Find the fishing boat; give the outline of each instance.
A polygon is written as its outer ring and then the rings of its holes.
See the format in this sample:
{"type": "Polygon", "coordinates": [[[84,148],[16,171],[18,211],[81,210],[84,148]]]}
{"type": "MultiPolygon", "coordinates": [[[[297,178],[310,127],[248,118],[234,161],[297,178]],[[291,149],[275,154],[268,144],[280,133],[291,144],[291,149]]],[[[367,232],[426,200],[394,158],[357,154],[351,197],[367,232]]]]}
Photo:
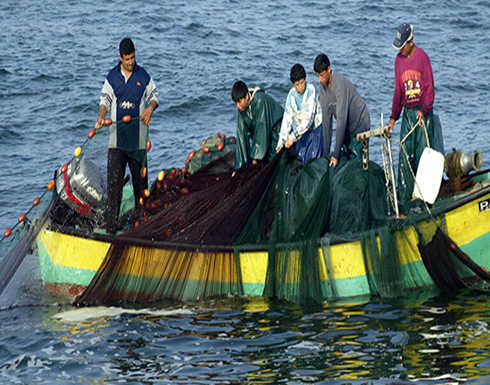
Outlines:
{"type": "MultiPolygon", "coordinates": [[[[321,301],[377,295],[393,296],[411,292],[416,289],[431,290],[449,290],[464,286],[469,282],[488,278],[486,272],[490,267],[490,253],[487,246],[490,241],[490,170],[481,171],[481,155],[477,151],[469,155],[464,153],[466,163],[462,165],[461,152],[448,158],[459,164],[458,172],[452,172],[449,179],[445,180],[436,200],[429,205],[425,204],[426,210],[416,210],[404,217],[392,212],[385,220],[389,225],[363,232],[335,235],[324,234],[315,241],[313,260],[302,258],[301,241],[288,242],[286,246],[277,243],[272,251],[270,243],[210,245],[150,239],[141,240],[129,235],[125,238],[126,252],[114,251],[114,238],[105,234],[104,230],[88,231],[81,226],[68,226],[51,222],[38,233],[36,243],[44,285],[50,295],[81,303],[93,303],[94,298],[105,300],[151,301],[163,299],[195,300],[214,295],[238,295],[246,297],[275,296],[294,299],[306,290],[321,301]],[[97,297],[101,291],[111,292],[107,296],[97,297]],[[96,297],[87,294],[88,290],[97,293],[96,297]],[[126,250],[129,242],[131,253],[126,250]],[[279,254],[288,258],[275,257],[279,254]]],[[[131,202],[131,187],[125,187],[125,197],[131,202]]],[[[380,129],[372,131],[373,135],[381,133],[380,129]]]]}

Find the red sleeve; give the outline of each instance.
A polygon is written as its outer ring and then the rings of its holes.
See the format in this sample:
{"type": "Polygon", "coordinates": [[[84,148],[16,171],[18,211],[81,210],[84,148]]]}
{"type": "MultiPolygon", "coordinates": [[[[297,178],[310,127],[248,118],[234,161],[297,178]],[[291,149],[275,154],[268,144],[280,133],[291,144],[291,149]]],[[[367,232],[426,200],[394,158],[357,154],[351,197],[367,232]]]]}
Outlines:
{"type": "Polygon", "coordinates": [[[399,119],[403,107],[402,102],[402,97],[403,87],[399,66],[398,54],[395,60],[395,86],[392,105],[392,111],[390,119],[396,120],[395,121],[399,119]]]}
{"type": "Polygon", "coordinates": [[[425,116],[429,113],[433,106],[435,95],[434,86],[434,82],[432,69],[429,57],[424,52],[423,67],[423,75],[424,79],[423,84],[423,98],[424,98],[421,110],[425,116]]]}

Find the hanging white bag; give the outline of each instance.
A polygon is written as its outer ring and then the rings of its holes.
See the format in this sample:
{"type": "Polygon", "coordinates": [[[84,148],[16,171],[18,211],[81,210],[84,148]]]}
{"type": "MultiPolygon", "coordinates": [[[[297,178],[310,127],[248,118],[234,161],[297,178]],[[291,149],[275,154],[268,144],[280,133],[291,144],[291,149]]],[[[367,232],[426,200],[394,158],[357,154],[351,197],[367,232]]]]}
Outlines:
{"type": "Polygon", "coordinates": [[[434,203],[439,193],[443,176],[445,158],[443,154],[431,148],[425,147],[418,166],[414,188],[413,196],[422,200],[430,204],[434,203]]]}

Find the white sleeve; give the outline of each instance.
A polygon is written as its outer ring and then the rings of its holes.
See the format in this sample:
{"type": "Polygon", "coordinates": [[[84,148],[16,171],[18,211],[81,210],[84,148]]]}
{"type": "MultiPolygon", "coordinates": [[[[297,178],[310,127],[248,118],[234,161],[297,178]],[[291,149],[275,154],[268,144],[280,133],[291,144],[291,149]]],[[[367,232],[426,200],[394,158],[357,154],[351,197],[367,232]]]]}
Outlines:
{"type": "Polygon", "coordinates": [[[106,79],[101,93],[100,100],[100,105],[104,105],[107,109],[109,111],[110,111],[112,107],[117,101],[116,102],[116,97],[113,89],[107,79],[106,79]]]}
{"type": "Polygon", "coordinates": [[[286,102],[285,109],[282,121],[280,135],[278,141],[278,147],[283,147],[285,144],[292,127],[293,119],[294,114],[292,109],[290,100],[291,96],[291,90],[288,94],[286,102]]]}
{"type": "Polygon", "coordinates": [[[146,100],[148,104],[153,100],[154,101],[158,104],[159,104],[159,95],[154,82],[152,78],[150,78],[150,80],[146,88],[146,100]]]}

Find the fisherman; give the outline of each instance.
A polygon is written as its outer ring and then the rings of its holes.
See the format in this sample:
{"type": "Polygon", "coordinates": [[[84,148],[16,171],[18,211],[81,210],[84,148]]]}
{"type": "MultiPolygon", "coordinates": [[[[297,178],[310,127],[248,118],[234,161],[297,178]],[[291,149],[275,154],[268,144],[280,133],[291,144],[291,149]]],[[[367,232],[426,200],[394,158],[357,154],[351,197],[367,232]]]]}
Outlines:
{"type": "Polygon", "coordinates": [[[107,198],[108,204],[106,216],[108,234],[115,234],[117,230],[117,225],[122,197],[123,182],[127,164],[131,172],[135,203],[137,208],[144,190],[148,188],[147,172],[143,172],[147,165],[147,152],[146,148],[149,132],[149,127],[151,116],[158,106],[158,92],[152,79],[144,69],[136,64],[134,44],[130,38],[125,38],[120,42],[119,51],[119,62],[108,74],[103,87],[100,99],[100,109],[99,116],[95,124],[96,129],[102,128],[107,111],[111,111],[111,118],[113,122],[122,120],[124,116],[130,115],[132,119],[130,123],[112,124],[110,130],[107,173],[107,198]]]}
{"type": "Polygon", "coordinates": [[[439,123],[437,126],[440,145],[436,144],[434,139],[435,117],[433,113],[433,106],[435,95],[433,74],[429,57],[420,47],[416,46],[413,39],[414,33],[413,26],[407,23],[403,23],[398,28],[393,47],[399,51],[395,60],[395,85],[392,106],[392,112],[388,126],[389,134],[393,131],[395,123],[399,118],[403,107],[403,116],[400,134],[400,140],[403,146],[400,150],[399,157],[398,184],[398,195],[400,207],[400,212],[405,213],[409,212],[414,186],[414,182],[419,162],[425,147],[435,148],[439,150],[441,145],[443,153],[442,132],[439,123]]]}
{"type": "Polygon", "coordinates": [[[249,90],[247,86],[243,81],[240,80],[234,83],[231,93],[232,99],[238,108],[235,170],[250,162],[254,164],[270,161],[275,156],[284,110],[272,97],[268,95],[258,87],[249,90]]]}
{"type": "Polygon", "coordinates": [[[320,84],[320,101],[322,112],[323,134],[323,155],[329,154],[332,140],[333,122],[333,116],[336,120],[336,140],[334,150],[330,161],[330,165],[337,166],[342,156],[348,160],[355,158],[361,158],[363,154],[363,143],[355,138],[359,133],[370,130],[370,116],[366,104],[353,84],[349,79],[337,71],[332,71],[329,59],[326,55],[322,53],[317,56],[314,63],[314,70],[318,77],[320,84]]]}
{"type": "Polygon", "coordinates": [[[312,158],[322,157],[323,147],[322,119],[321,108],[315,88],[312,84],[306,82],[306,72],[304,68],[301,64],[295,64],[290,71],[290,79],[294,86],[289,92],[286,100],[285,111],[282,122],[279,140],[276,150],[278,153],[282,147],[290,148],[294,145],[295,152],[297,157],[304,162],[312,158]]]}

